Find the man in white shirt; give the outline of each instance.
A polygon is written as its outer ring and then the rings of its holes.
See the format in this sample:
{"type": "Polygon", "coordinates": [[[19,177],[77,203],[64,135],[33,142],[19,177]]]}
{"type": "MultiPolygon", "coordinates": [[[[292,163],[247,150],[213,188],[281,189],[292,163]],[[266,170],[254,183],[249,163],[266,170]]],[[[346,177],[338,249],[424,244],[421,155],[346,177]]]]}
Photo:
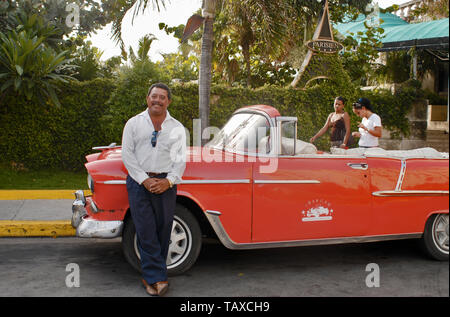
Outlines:
{"type": "Polygon", "coordinates": [[[353,104],[353,110],[355,114],[362,118],[362,122],[358,126],[360,131],[356,132],[353,132],[352,135],[360,138],[359,143],[359,147],[365,148],[378,147],[379,145],[379,139],[382,135],[382,128],[381,119],[378,115],[374,113],[369,100],[366,98],[360,98],[357,102],[353,104]]]}
{"type": "Polygon", "coordinates": [[[143,277],[142,281],[148,294],[155,296],[162,296],[168,289],[166,260],[176,202],[176,184],[180,183],[186,164],[186,139],[185,130],[182,124],[171,116],[167,110],[171,100],[170,88],[160,82],[151,86],[146,99],[148,108],[144,111],[128,120],[123,130],[122,145],[122,160],[128,171],[127,186],[131,214],[136,231],[141,260],[142,273],[143,277]]]}

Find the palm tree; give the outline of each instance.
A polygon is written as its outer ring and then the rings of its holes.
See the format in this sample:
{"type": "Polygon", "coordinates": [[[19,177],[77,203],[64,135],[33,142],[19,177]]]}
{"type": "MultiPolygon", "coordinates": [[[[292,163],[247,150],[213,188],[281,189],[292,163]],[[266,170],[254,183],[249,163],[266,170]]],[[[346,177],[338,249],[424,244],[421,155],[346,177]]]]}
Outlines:
{"type": "Polygon", "coordinates": [[[272,62],[280,52],[282,52],[287,43],[285,40],[287,37],[289,29],[294,27],[295,17],[296,19],[295,11],[290,2],[285,0],[248,0],[244,1],[234,0],[222,1],[221,15],[224,19],[224,23],[221,27],[225,32],[230,31],[236,36],[238,43],[242,49],[242,53],[244,60],[247,86],[251,87],[251,48],[257,46],[261,56],[268,57],[272,62]]]}
{"type": "Polygon", "coordinates": [[[129,50],[129,52],[127,58],[129,57],[132,63],[135,63],[139,61],[143,62],[144,61],[149,61],[149,55],[148,55],[152,44],[154,40],[158,40],[157,39],[153,34],[149,33],[139,39],[137,55],[134,52],[134,51],[130,45],[129,50]]]}
{"type": "Polygon", "coordinates": [[[204,30],[202,40],[201,56],[199,74],[199,116],[201,120],[201,131],[204,131],[205,128],[209,126],[209,112],[211,81],[212,53],[212,46],[214,37],[213,28],[216,6],[216,0],[203,0],[202,5],[202,13],[204,20],[204,30]]]}
{"type": "Polygon", "coordinates": [[[159,12],[161,7],[165,8],[165,0],[116,0],[111,3],[111,6],[108,11],[109,16],[112,20],[112,37],[115,42],[119,44],[123,55],[126,55],[121,29],[123,19],[129,10],[134,7],[132,22],[139,13],[143,13],[147,7],[151,4],[159,12]]]}
{"type": "Polygon", "coordinates": [[[150,58],[148,56],[151,46],[152,42],[158,39],[152,34],[147,34],[139,40],[138,53],[138,57],[141,61],[142,60],[150,58]]]}

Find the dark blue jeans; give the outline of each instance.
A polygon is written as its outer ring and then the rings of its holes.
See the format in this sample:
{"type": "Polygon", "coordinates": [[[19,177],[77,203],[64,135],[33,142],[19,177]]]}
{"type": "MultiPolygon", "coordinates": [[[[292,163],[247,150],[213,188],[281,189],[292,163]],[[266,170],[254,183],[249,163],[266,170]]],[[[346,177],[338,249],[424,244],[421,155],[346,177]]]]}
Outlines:
{"type": "MultiPolygon", "coordinates": [[[[167,268],[166,263],[174,213],[176,204],[176,185],[161,194],[152,194],[142,185],[140,185],[129,176],[126,182],[130,207],[131,216],[135,225],[139,250],[141,258],[141,264],[143,277],[150,285],[160,281],[167,281],[167,268]]],[[[161,178],[166,177],[162,175],[161,178]]]]}

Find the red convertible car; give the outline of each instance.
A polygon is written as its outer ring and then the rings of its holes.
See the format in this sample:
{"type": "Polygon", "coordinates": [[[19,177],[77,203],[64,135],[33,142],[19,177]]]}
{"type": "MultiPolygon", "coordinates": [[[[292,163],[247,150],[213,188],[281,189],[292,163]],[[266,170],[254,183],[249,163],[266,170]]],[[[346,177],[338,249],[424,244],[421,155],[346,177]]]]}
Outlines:
{"type": "MultiPolygon", "coordinates": [[[[170,275],[185,272],[196,262],[204,236],[217,237],[225,247],[232,249],[249,249],[366,242],[400,239],[419,239],[430,256],[439,260],[448,260],[449,248],[449,164],[448,153],[442,153],[430,148],[405,151],[386,151],[380,148],[348,150],[333,148],[328,152],[317,151],[314,145],[297,139],[297,117],[283,117],[273,106],[256,105],[239,109],[207,145],[188,149],[186,168],[182,183],[178,186],[177,207],[174,219],[167,263],[170,275]]],[[[135,269],[140,270],[139,256],[134,225],[130,214],[125,181],[128,173],[121,160],[121,147],[113,145],[93,148],[102,152],[87,155],[88,182],[92,195],[86,197],[81,189],[74,194],[72,223],[79,237],[107,238],[122,237],[123,250],[126,258],[135,269]]]]}

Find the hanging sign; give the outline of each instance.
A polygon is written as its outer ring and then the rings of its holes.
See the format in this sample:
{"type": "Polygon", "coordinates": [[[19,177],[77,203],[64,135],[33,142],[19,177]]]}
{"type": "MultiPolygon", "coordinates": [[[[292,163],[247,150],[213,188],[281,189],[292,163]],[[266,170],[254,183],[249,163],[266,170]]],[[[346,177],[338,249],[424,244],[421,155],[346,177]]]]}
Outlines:
{"type": "Polygon", "coordinates": [[[306,82],[305,87],[309,83],[316,79],[330,78],[327,69],[327,63],[323,64],[321,69],[312,71],[308,66],[311,60],[319,58],[320,53],[333,54],[338,52],[344,48],[343,45],[334,40],[333,33],[330,20],[328,4],[328,0],[325,0],[325,3],[321,17],[311,40],[305,44],[307,45],[308,51],[299,71],[291,84],[294,88],[306,72],[311,78],[306,82]]]}
{"type": "Polygon", "coordinates": [[[336,53],[343,49],[343,45],[333,40],[317,39],[318,40],[313,40],[306,43],[307,47],[311,50],[316,52],[325,53],[336,53]]]}

